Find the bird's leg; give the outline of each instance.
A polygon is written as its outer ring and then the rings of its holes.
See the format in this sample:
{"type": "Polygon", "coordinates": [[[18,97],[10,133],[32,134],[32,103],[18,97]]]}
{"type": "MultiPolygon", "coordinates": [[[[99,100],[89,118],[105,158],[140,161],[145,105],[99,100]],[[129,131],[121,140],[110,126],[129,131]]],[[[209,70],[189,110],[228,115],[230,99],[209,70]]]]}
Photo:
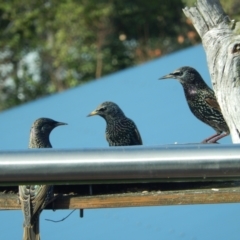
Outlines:
{"type": "Polygon", "coordinates": [[[229,135],[229,133],[224,133],[219,135],[214,138],[213,137],[211,141],[208,142],[211,143],[215,143],[220,139],[224,137],[229,135]]]}
{"type": "Polygon", "coordinates": [[[211,136],[206,139],[205,139],[200,143],[204,143],[202,144],[206,143],[214,143],[217,141],[212,142],[210,140],[215,138],[219,136],[220,134],[221,136],[221,133],[217,133],[211,136]],[[209,141],[210,141],[210,142],[209,142],[209,141]]]}

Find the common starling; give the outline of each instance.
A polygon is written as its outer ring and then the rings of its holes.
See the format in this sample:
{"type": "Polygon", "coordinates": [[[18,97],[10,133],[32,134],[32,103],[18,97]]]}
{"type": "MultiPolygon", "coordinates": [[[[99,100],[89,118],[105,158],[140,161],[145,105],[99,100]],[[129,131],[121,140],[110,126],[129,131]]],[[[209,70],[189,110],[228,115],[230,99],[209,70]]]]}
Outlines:
{"type": "Polygon", "coordinates": [[[179,80],[179,81],[183,87],[186,99],[189,107],[192,113],[200,120],[213,128],[217,133],[213,135],[202,141],[202,143],[216,143],[220,139],[230,134],[229,129],[224,119],[219,105],[216,99],[214,92],[204,81],[199,73],[193,68],[186,66],[188,67],[182,67],[169,74],[162,77],[159,79],[166,79],[171,78],[179,80]]]}
{"type": "MultiPolygon", "coordinates": [[[[53,200],[53,185],[20,185],[19,188],[19,198],[24,217],[24,221],[23,228],[24,226],[23,240],[40,240],[39,225],[39,217],[41,212],[46,206],[49,203],[53,200]]],[[[58,122],[48,118],[38,118],[33,124],[30,131],[30,135],[29,148],[52,148],[49,138],[51,131],[56,127],[62,125],[66,125],[66,123],[58,122]]]]}
{"type": "Polygon", "coordinates": [[[118,105],[112,102],[104,102],[88,115],[89,116],[99,115],[99,116],[103,117],[106,121],[107,126],[106,127],[106,138],[109,144],[109,146],[123,146],[138,145],[142,145],[142,140],[139,132],[135,124],[131,119],[127,118],[123,112],[118,105]]]}

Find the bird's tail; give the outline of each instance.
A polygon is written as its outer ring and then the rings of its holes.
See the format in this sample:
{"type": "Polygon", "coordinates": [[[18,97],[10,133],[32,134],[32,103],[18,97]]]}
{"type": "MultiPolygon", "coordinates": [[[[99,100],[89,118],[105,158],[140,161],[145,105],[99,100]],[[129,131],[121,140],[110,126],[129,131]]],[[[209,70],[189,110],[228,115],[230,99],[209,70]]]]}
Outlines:
{"type": "Polygon", "coordinates": [[[23,235],[23,240],[40,240],[39,225],[39,220],[40,219],[36,220],[34,224],[30,226],[24,226],[23,235]]]}

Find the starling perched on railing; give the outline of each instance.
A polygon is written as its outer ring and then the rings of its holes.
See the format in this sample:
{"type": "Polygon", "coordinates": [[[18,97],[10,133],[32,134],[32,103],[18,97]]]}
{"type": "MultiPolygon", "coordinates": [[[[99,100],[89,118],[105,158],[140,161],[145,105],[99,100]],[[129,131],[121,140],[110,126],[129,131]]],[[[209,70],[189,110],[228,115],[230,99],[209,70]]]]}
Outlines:
{"type": "Polygon", "coordinates": [[[201,76],[194,68],[188,67],[181,67],[173,72],[160,78],[160,79],[164,79],[173,78],[179,80],[183,87],[186,99],[188,103],[190,109],[195,116],[200,120],[212,127],[217,133],[213,135],[204,140],[203,139],[203,143],[216,143],[220,139],[230,134],[229,129],[224,119],[219,105],[216,99],[214,92],[204,81],[201,76]]]}
{"type": "Polygon", "coordinates": [[[135,124],[131,119],[127,118],[123,112],[119,107],[118,105],[112,102],[104,102],[88,115],[89,116],[99,115],[105,119],[107,124],[106,129],[106,138],[109,144],[109,146],[123,146],[138,145],[142,145],[142,140],[139,132],[135,124]]]}
{"type": "MultiPolygon", "coordinates": [[[[54,199],[53,192],[53,185],[20,185],[19,188],[19,199],[21,203],[21,207],[24,215],[24,221],[23,228],[24,226],[23,240],[40,240],[39,225],[39,217],[41,212],[46,206],[48,204],[54,199]]],[[[56,127],[62,125],[66,125],[66,123],[58,122],[51,119],[45,118],[38,118],[33,124],[30,131],[30,135],[29,148],[52,148],[49,138],[51,131],[56,127]]]]}

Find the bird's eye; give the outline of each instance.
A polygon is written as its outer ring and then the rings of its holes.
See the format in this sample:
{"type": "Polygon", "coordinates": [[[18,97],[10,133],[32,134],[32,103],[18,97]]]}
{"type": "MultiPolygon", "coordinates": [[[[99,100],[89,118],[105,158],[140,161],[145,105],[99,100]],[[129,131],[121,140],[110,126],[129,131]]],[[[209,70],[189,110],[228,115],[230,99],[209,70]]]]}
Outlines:
{"type": "Polygon", "coordinates": [[[173,73],[173,75],[178,76],[182,76],[183,74],[183,72],[179,71],[177,71],[173,73]]]}
{"type": "Polygon", "coordinates": [[[102,112],[106,110],[106,107],[102,107],[98,110],[101,111],[102,111],[102,112]]]}

